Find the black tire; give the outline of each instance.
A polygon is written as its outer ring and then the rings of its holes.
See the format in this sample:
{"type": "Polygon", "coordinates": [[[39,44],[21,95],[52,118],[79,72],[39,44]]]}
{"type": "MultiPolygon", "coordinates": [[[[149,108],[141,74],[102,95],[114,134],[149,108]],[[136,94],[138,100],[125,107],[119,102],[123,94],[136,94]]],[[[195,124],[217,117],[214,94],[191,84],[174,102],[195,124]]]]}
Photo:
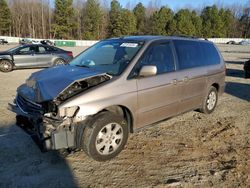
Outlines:
{"type": "Polygon", "coordinates": [[[61,65],[65,65],[66,63],[67,62],[63,59],[59,58],[58,60],[57,58],[54,62],[54,66],[61,65]]]}
{"type": "Polygon", "coordinates": [[[9,72],[13,70],[13,63],[8,60],[0,60],[0,71],[5,72],[9,72]]]}
{"type": "Polygon", "coordinates": [[[212,86],[211,86],[208,93],[203,102],[202,107],[200,110],[202,113],[209,114],[213,112],[217,104],[218,100],[218,92],[216,88],[212,86]],[[210,102],[211,100],[211,104],[210,102]]]}
{"type": "Polygon", "coordinates": [[[92,158],[97,161],[104,161],[109,160],[113,158],[119,154],[123,149],[127,141],[128,137],[128,126],[126,121],[123,117],[108,111],[99,113],[95,116],[93,120],[91,125],[87,125],[84,130],[82,142],[83,150],[92,158]]]}

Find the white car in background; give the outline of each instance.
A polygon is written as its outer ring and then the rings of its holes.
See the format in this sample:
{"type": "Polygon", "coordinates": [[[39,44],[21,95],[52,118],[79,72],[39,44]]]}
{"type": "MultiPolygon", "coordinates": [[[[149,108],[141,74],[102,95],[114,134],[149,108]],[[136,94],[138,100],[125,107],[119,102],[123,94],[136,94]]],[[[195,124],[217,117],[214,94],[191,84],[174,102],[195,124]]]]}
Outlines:
{"type": "Polygon", "coordinates": [[[33,40],[29,38],[22,38],[24,39],[20,39],[19,43],[22,44],[40,44],[40,41],[36,40],[33,40]]]}
{"type": "Polygon", "coordinates": [[[250,41],[247,40],[243,40],[238,43],[241,45],[250,45],[250,41]]]}

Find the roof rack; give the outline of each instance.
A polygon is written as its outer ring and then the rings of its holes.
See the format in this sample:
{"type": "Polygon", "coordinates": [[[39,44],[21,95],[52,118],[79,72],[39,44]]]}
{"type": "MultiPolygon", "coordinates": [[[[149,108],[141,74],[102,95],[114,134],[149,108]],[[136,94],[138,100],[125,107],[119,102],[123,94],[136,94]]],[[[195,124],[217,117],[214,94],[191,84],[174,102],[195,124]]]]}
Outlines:
{"type": "Polygon", "coordinates": [[[172,36],[179,37],[192,38],[196,39],[200,37],[187,35],[181,34],[177,34],[179,35],[174,35],[172,36]]]}
{"type": "Polygon", "coordinates": [[[196,39],[205,40],[209,40],[207,38],[194,36],[185,35],[179,34],[181,35],[172,35],[175,37],[180,37],[189,38],[196,39]]]}

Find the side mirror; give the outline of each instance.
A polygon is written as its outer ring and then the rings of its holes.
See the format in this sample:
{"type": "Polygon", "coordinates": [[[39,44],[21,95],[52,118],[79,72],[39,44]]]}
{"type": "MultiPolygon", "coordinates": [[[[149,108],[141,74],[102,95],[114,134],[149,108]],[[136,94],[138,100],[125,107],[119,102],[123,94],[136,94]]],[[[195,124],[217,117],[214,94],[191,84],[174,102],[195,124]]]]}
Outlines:
{"type": "Polygon", "coordinates": [[[145,66],[144,66],[140,69],[139,76],[144,77],[153,76],[157,74],[157,67],[155,66],[147,65],[145,66]]]}

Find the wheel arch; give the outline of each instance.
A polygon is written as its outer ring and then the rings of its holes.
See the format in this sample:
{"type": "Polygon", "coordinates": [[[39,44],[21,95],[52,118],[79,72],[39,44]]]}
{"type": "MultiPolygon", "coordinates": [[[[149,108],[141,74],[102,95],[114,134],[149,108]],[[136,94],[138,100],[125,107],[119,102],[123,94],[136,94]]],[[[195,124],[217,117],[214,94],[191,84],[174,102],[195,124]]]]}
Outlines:
{"type": "Polygon", "coordinates": [[[103,109],[92,115],[90,115],[84,120],[84,124],[83,124],[79,122],[76,127],[75,137],[76,147],[79,148],[83,145],[82,144],[83,134],[87,124],[87,126],[92,126],[94,120],[97,115],[105,111],[107,111],[120,115],[124,117],[128,124],[128,131],[129,133],[133,133],[133,127],[134,121],[133,116],[130,110],[126,106],[120,105],[111,105],[113,106],[106,107],[103,109]]]}
{"type": "Polygon", "coordinates": [[[120,105],[114,105],[116,106],[111,106],[104,109],[105,110],[109,111],[122,116],[124,117],[128,124],[129,132],[131,133],[135,132],[133,131],[133,127],[134,121],[133,116],[130,110],[126,106],[120,105]]]}
{"type": "Polygon", "coordinates": [[[220,87],[218,83],[213,83],[211,86],[215,87],[217,91],[218,93],[220,89],[220,87]]]}
{"type": "Polygon", "coordinates": [[[14,65],[14,63],[12,59],[10,58],[5,58],[7,57],[4,58],[0,57],[0,61],[5,60],[9,61],[10,62],[14,65]]]}

